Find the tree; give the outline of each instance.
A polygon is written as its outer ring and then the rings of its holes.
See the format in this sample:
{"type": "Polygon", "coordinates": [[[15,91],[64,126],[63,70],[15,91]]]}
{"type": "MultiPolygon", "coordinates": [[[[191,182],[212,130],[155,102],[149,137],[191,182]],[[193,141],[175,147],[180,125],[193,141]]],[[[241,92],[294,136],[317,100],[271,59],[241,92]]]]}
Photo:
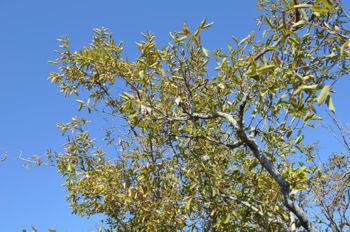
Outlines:
{"type": "Polygon", "coordinates": [[[207,231],[313,231],[333,229],[345,230],[350,228],[349,217],[349,174],[345,155],[336,162],[332,159],[332,167],[324,168],[315,162],[316,144],[303,144],[304,127],[314,127],[313,123],[320,119],[317,105],[327,105],[333,115],[335,111],[332,101],[333,88],[337,81],[349,74],[350,35],[346,28],[349,18],[339,0],[296,0],[292,1],[276,0],[258,0],[258,7],[263,11],[259,19],[259,34],[252,33],[239,42],[235,37],[227,48],[210,51],[203,47],[201,33],[212,25],[205,20],[194,30],[190,30],[184,22],[183,31],[170,33],[171,41],[166,47],[158,48],[153,33],[143,34],[144,41],[137,43],[140,54],[133,62],[122,56],[123,45],[114,41],[110,32],[103,28],[95,29],[92,44],[76,51],[71,51],[66,37],[60,39],[59,57],[53,62],[59,66],[59,71],[51,73],[51,81],[59,86],[62,94],[79,96],[78,109],[109,116],[111,120],[123,119],[128,129],[122,133],[112,126],[106,132],[104,139],[107,143],[101,146],[92,138],[86,126],[88,120],[74,116],[70,122],[57,124],[64,134],[71,130],[62,153],[48,152],[48,156],[64,177],[73,212],[81,215],[106,214],[110,230],[125,231],[145,230],[150,231],[202,230],[207,231]],[[321,204],[328,198],[318,192],[320,188],[324,191],[332,187],[330,169],[339,174],[346,173],[341,178],[343,184],[337,198],[344,210],[342,219],[327,212],[321,204]]]}

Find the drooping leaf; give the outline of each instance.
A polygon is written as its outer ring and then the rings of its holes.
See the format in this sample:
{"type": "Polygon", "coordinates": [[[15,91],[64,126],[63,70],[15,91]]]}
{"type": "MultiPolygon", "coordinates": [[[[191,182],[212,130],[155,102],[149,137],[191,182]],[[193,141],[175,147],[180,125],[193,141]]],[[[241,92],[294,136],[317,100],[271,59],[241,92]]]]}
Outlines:
{"type": "Polygon", "coordinates": [[[331,87],[329,85],[325,85],[322,89],[317,99],[318,104],[320,105],[326,100],[330,93],[331,87]]]}
{"type": "Polygon", "coordinates": [[[328,107],[331,112],[335,113],[335,108],[331,97],[329,96],[327,99],[326,103],[328,107]]]}

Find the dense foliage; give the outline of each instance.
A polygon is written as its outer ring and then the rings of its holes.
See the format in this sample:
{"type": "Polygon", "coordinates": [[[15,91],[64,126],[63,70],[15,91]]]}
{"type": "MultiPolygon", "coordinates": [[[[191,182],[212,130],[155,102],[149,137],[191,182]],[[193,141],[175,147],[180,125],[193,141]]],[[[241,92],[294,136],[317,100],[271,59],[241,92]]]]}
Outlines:
{"type": "Polygon", "coordinates": [[[211,26],[205,20],[194,30],[189,29],[185,23],[181,32],[170,33],[171,41],[166,47],[158,47],[153,34],[143,34],[144,40],[138,43],[139,55],[133,62],[122,55],[123,45],[114,41],[110,32],[102,28],[95,30],[91,44],[76,51],[70,50],[67,38],[61,38],[59,57],[53,62],[59,66],[59,71],[51,74],[51,81],[59,86],[62,93],[68,96],[79,95],[78,109],[105,115],[114,120],[122,119],[127,130],[112,126],[107,130],[104,138],[106,145],[99,146],[86,128],[88,121],[83,118],[75,117],[68,123],[59,123],[58,127],[68,136],[63,153],[48,153],[50,158],[64,177],[73,212],[82,215],[106,214],[110,230],[122,231],[203,231],[295,231],[304,229],[308,231],[327,230],[343,231],[350,230],[349,218],[349,168],[346,154],[333,155],[328,166],[320,166],[315,160],[316,153],[314,144],[303,144],[304,127],[313,127],[315,120],[322,120],[318,115],[318,105],[325,104],[333,115],[335,110],[332,100],[333,87],[340,79],[349,74],[350,34],[346,28],[349,18],[338,0],[258,0],[258,6],[263,14],[258,18],[259,30],[239,42],[234,36],[228,48],[210,51],[203,47],[201,32],[211,26]],[[326,207],[332,207],[328,213],[326,207]]]}

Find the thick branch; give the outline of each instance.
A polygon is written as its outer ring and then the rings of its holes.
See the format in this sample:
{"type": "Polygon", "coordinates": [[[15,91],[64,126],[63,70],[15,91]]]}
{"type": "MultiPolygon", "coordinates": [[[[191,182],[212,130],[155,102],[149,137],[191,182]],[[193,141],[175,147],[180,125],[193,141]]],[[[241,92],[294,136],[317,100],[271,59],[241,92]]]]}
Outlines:
{"type": "Polygon", "coordinates": [[[252,138],[248,137],[241,127],[237,126],[240,124],[232,117],[234,116],[224,113],[218,113],[224,118],[231,123],[231,125],[237,129],[237,136],[248,146],[265,170],[275,179],[279,186],[283,197],[283,201],[288,210],[292,212],[297,216],[300,221],[302,226],[308,231],[318,231],[312,223],[308,218],[306,213],[298,206],[294,204],[290,197],[290,185],[278,171],[264,154],[262,154],[256,142],[252,138]]]}
{"type": "Polygon", "coordinates": [[[280,188],[283,198],[284,205],[292,212],[297,216],[301,223],[301,224],[306,230],[311,232],[318,231],[312,223],[308,218],[306,213],[290,199],[290,185],[285,179],[278,171],[264,154],[262,154],[256,142],[251,138],[247,136],[242,127],[242,121],[240,124],[232,115],[222,112],[218,112],[211,115],[198,114],[194,114],[191,116],[198,118],[207,119],[211,119],[219,117],[223,118],[229,122],[237,131],[237,137],[248,146],[263,167],[272,177],[278,184],[280,188]]]}
{"type": "MultiPolygon", "coordinates": [[[[278,171],[266,156],[262,154],[255,140],[251,138],[244,132],[243,123],[242,121],[238,122],[233,116],[227,113],[221,112],[217,112],[212,114],[200,114],[196,113],[183,117],[165,118],[171,120],[179,121],[188,120],[192,118],[205,119],[209,119],[222,118],[229,122],[232,127],[236,129],[237,137],[252,151],[254,156],[258,159],[263,168],[269,173],[279,186],[282,194],[284,204],[288,210],[294,213],[299,220],[301,224],[307,231],[314,232],[319,231],[308,218],[307,214],[304,211],[301,207],[297,206],[294,202],[290,197],[290,184],[286,180],[278,171]]],[[[242,118],[239,119],[242,120],[242,118]]]]}

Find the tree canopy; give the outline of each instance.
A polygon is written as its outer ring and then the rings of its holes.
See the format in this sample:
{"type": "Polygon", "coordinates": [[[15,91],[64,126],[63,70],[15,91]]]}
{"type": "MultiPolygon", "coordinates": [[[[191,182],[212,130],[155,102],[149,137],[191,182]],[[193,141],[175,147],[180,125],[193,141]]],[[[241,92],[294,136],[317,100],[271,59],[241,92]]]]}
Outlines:
{"type": "Polygon", "coordinates": [[[213,25],[204,19],[196,29],[190,29],[184,22],[182,31],[171,33],[168,45],[159,48],[152,33],[143,34],[144,40],[136,44],[140,53],[133,61],[124,56],[122,43],[115,42],[110,32],[103,28],[95,29],[91,44],[75,51],[70,49],[67,37],[61,38],[59,56],[53,63],[57,65],[59,70],[50,74],[51,81],[59,86],[61,92],[66,96],[78,95],[78,109],[107,116],[112,120],[122,119],[124,127],[110,127],[98,142],[90,134],[86,125],[89,121],[80,117],[73,117],[69,123],[57,123],[59,127],[67,137],[63,153],[48,152],[48,156],[64,177],[70,203],[74,213],[85,216],[101,213],[107,216],[108,230],[129,231],[306,231],[330,230],[339,231],[349,230],[349,182],[350,178],[348,154],[336,154],[324,165],[320,165],[315,161],[317,144],[303,144],[304,128],[314,127],[315,121],[320,120],[318,105],[326,105],[332,115],[336,112],[332,100],[334,84],[349,74],[350,33],[347,29],[349,17],[338,0],[260,0],[256,3],[262,12],[258,20],[259,29],[239,42],[234,36],[227,47],[209,51],[203,45],[203,31],[213,25]]]}

